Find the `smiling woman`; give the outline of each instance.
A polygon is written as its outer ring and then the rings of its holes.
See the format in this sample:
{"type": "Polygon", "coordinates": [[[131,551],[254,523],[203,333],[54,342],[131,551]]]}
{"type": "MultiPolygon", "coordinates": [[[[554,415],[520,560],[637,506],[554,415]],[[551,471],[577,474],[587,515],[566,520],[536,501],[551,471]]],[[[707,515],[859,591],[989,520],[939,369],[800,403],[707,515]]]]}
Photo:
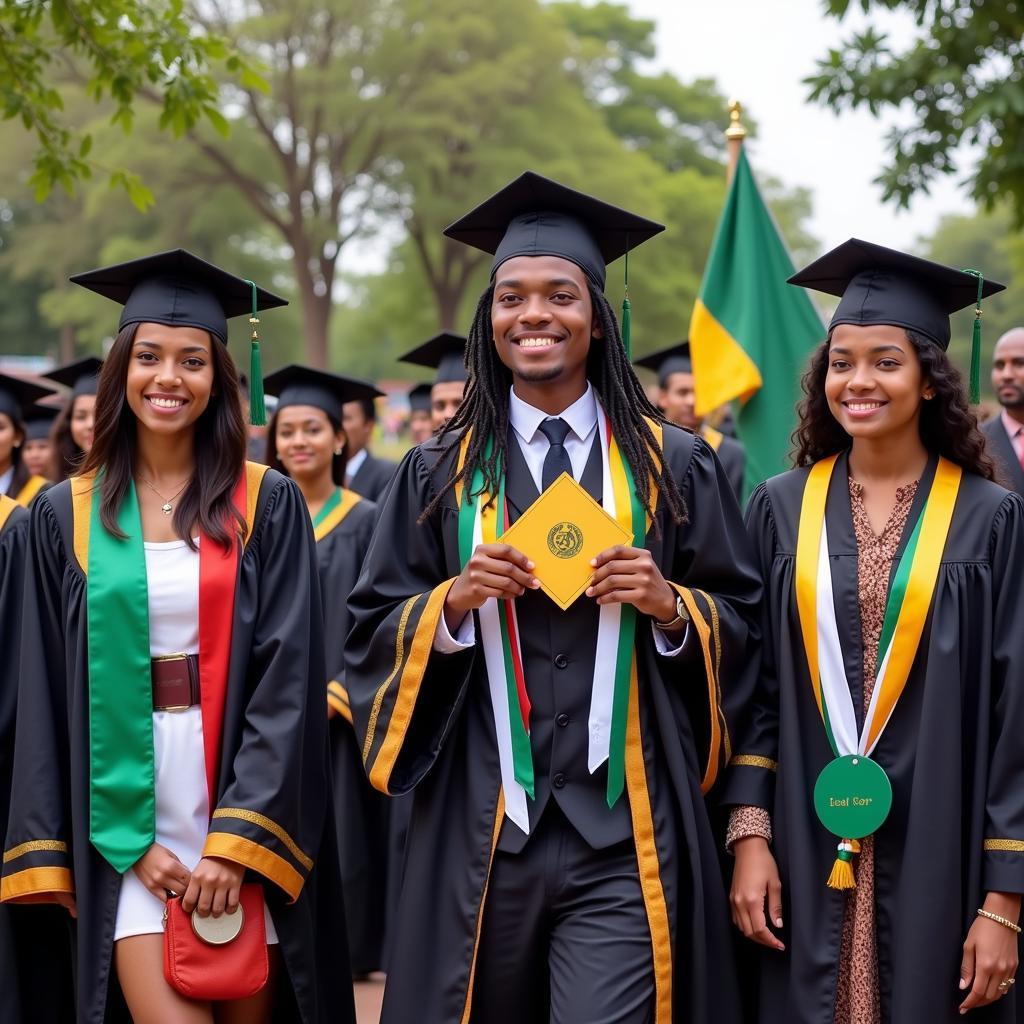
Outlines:
{"type": "Polygon", "coordinates": [[[0,896],[5,901],[59,903],[78,915],[78,1020],[97,1024],[128,1009],[136,1024],[174,1020],[212,1024],[222,1002],[245,1021],[310,1021],[351,1019],[335,992],[328,998],[318,956],[335,968],[346,963],[345,941],[336,927],[321,929],[315,907],[318,896],[340,913],[330,823],[321,603],[309,517],[297,486],[279,473],[244,461],[246,439],[236,370],[227,349],[227,319],[284,301],[180,249],[78,276],[73,281],[124,304],[118,334],[98,381],[94,440],[80,474],[47,491],[32,520],[21,668],[15,751],[14,790],[0,896]],[[241,927],[256,932],[255,948],[271,978],[245,991],[223,988],[240,979],[212,968],[205,999],[182,995],[164,967],[163,921],[170,898],[199,921],[236,914],[243,898],[251,913],[241,927]],[[295,959],[281,967],[279,944],[295,951],[295,959]]]}
{"type": "Polygon", "coordinates": [[[793,282],[842,296],[826,340],[815,353],[805,378],[794,470],[765,482],[752,495],[746,522],[764,578],[763,661],[757,692],[737,740],[722,799],[733,806],[728,839],[736,858],[732,887],[733,920],[744,934],[763,946],[761,1024],[867,1024],[908,1020],[951,1024],[961,1013],[990,1004],[985,1020],[1016,1021],[1017,924],[1024,887],[1024,764],[1019,737],[1024,726],[1024,692],[1015,669],[1024,655],[1024,608],[1017,595],[1024,568],[1024,502],[997,485],[962,379],[947,357],[950,313],[1002,288],[991,281],[853,239],[794,276],[793,282]],[[869,826],[857,820],[869,785],[875,818],[869,826]],[[935,793],[958,795],[953,801],[935,801],[935,793]]]}

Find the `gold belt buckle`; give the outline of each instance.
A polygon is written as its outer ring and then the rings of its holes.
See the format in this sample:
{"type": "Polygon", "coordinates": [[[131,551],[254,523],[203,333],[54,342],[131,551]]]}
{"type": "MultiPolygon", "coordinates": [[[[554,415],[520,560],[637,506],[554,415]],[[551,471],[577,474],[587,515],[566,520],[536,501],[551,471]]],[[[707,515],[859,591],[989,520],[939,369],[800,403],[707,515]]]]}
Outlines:
{"type": "MultiPolygon", "coordinates": [[[[164,662],[187,661],[188,657],[187,653],[174,653],[166,655],[157,656],[150,659],[154,662],[164,662]]],[[[195,705],[189,704],[156,708],[156,710],[173,713],[180,713],[188,710],[195,705]]]]}

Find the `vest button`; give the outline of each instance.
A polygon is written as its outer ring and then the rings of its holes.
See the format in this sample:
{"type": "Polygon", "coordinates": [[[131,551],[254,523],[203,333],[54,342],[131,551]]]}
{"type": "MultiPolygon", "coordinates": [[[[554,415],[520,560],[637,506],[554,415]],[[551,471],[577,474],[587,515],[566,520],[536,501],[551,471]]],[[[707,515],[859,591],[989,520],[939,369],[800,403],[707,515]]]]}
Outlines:
{"type": "Polygon", "coordinates": [[[566,776],[560,772],[556,772],[552,778],[552,783],[555,788],[562,789],[566,784],[566,776]]]}
{"type": "Polygon", "coordinates": [[[566,728],[569,723],[570,719],[567,713],[561,713],[557,715],[555,720],[557,725],[562,728],[566,728]]]}
{"type": "Polygon", "coordinates": [[[561,669],[568,668],[569,660],[566,655],[560,653],[555,656],[554,661],[555,666],[561,669]]]}

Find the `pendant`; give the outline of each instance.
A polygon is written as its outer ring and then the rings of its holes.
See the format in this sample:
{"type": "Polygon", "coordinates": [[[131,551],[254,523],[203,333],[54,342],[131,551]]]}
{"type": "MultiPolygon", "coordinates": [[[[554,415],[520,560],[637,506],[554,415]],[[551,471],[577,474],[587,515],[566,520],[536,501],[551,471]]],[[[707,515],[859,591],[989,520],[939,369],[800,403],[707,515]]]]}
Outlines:
{"type": "Polygon", "coordinates": [[[167,516],[171,515],[172,511],[173,511],[172,506],[169,502],[165,502],[161,507],[161,510],[164,515],[167,516]]]}
{"type": "Polygon", "coordinates": [[[872,834],[884,823],[892,807],[892,791],[890,782],[884,770],[871,758],[861,755],[848,755],[831,760],[818,776],[814,789],[814,805],[818,818],[828,831],[843,839],[856,840],[872,834]]]}

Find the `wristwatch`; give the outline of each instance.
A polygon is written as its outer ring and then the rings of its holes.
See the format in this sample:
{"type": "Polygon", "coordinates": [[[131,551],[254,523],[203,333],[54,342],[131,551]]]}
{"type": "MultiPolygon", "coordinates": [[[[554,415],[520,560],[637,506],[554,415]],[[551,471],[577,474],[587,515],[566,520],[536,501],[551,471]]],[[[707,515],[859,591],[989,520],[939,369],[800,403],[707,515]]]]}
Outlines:
{"type": "Polygon", "coordinates": [[[689,621],[690,617],[681,595],[676,594],[676,614],[674,618],[666,622],[654,621],[654,625],[661,630],[669,630],[689,621]]]}

